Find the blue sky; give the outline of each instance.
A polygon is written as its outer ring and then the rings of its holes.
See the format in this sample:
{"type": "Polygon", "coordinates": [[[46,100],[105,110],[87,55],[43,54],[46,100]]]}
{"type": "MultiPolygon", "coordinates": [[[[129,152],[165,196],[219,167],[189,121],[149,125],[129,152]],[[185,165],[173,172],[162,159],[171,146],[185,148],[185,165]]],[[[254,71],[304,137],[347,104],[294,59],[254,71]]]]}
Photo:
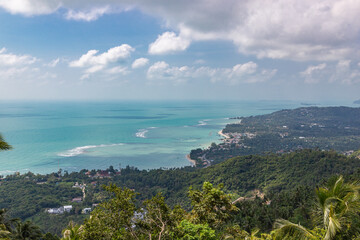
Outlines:
{"type": "Polygon", "coordinates": [[[18,0],[14,1],[0,0],[0,100],[12,99],[89,100],[140,99],[218,99],[247,100],[261,99],[313,101],[327,100],[352,101],[360,98],[360,24],[358,20],[360,2],[353,0],[298,1],[294,0],[265,1],[257,0],[200,0],[194,1],[136,0],[132,1],[120,0],[85,1],[81,0],[18,0]]]}

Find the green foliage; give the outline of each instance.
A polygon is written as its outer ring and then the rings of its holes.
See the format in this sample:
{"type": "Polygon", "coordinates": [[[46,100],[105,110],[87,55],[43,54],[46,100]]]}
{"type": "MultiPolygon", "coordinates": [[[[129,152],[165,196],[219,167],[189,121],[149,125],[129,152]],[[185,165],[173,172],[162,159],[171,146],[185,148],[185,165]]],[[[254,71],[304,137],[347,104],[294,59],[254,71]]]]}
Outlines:
{"type": "Polygon", "coordinates": [[[283,110],[268,114],[241,118],[241,122],[234,124],[228,124],[223,131],[231,136],[236,136],[236,140],[231,143],[223,143],[203,150],[199,149],[191,151],[190,155],[193,160],[205,155],[207,159],[213,160],[213,163],[218,163],[235,156],[241,156],[253,154],[262,154],[265,152],[286,152],[309,148],[318,148],[322,150],[335,150],[341,152],[345,152],[351,150],[356,150],[360,148],[360,108],[338,107],[308,107],[289,110],[283,110]]]}
{"type": "Polygon", "coordinates": [[[169,239],[173,230],[173,229],[184,216],[185,212],[180,208],[175,208],[173,212],[166,203],[164,198],[160,192],[156,196],[149,200],[144,201],[143,219],[137,219],[136,223],[135,223],[140,230],[142,232],[151,239],[153,238],[162,239],[169,239]]]}
{"type": "Polygon", "coordinates": [[[6,142],[5,141],[0,133],[0,151],[7,150],[9,150],[13,147],[10,145],[6,142]]]}
{"type": "Polygon", "coordinates": [[[193,207],[191,220],[196,223],[206,223],[210,226],[214,228],[220,227],[226,222],[232,218],[231,213],[239,210],[232,203],[231,199],[231,195],[226,194],[221,190],[222,186],[215,188],[212,184],[208,182],[204,182],[203,186],[202,191],[194,190],[190,187],[189,194],[189,198],[191,199],[191,203],[193,207]]]}
{"type": "Polygon", "coordinates": [[[105,190],[113,194],[113,198],[105,202],[100,204],[91,214],[91,218],[86,221],[83,228],[84,232],[83,235],[84,239],[134,239],[136,235],[133,229],[133,221],[132,221],[134,214],[137,209],[135,205],[135,193],[127,188],[120,188],[113,184],[108,185],[110,186],[105,186],[105,190]]]}
{"type": "Polygon", "coordinates": [[[359,191],[360,187],[359,183],[346,183],[341,175],[340,177],[330,179],[324,187],[319,187],[316,191],[317,203],[317,207],[316,211],[318,220],[326,230],[325,240],[334,239],[337,234],[343,234],[341,233],[356,235],[360,234],[360,229],[358,225],[351,224],[355,219],[358,223],[360,220],[360,208],[359,191]]]}
{"type": "Polygon", "coordinates": [[[0,208],[4,208],[9,209],[9,216],[18,217],[22,219],[32,216],[43,210],[44,208],[55,207],[60,207],[62,203],[69,202],[72,198],[77,197],[82,194],[80,189],[71,188],[71,186],[66,186],[54,183],[44,184],[40,185],[23,175],[18,177],[14,176],[13,177],[9,176],[6,180],[10,181],[2,181],[0,188],[0,208]]]}
{"type": "MultiPolygon", "coordinates": [[[[311,225],[309,209],[314,197],[313,190],[319,183],[335,174],[352,175],[358,180],[360,176],[357,171],[360,166],[360,162],[355,158],[348,158],[333,151],[303,150],[291,153],[279,155],[270,154],[263,156],[255,155],[236,157],[219,164],[202,169],[198,169],[190,167],[179,169],[141,171],[135,168],[127,167],[121,170],[121,175],[115,175],[111,178],[97,179],[92,179],[85,175],[87,170],[65,174],[61,177],[56,173],[44,175],[36,175],[29,173],[22,175],[9,175],[0,183],[0,208],[8,208],[10,217],[19,217],[23,220],[30,219],[46,231],[60,235],[62,231],[71,220],[79,224],[86,216],[74,212],[69,214],[57,215],[50,215],[44,212],[46,208],[72,204],[77,209],[89,207],[94,203],[99,203],[107,200],[111,197],[105,194],[100,186],[112,182],[119,186],[131,188],[140,193],[136,198],[142,201],[151,198],[160,192],[170,208],[180,205],[187,210],[191,210],[191,200],[187,197],[189,186],[199,190],[203,183],[207,181],[215,185],[224,184],[222,191],[231,192],[234,198],[251,194],[254,189],[260,189],[268,198],[264,200],[259,199],[236,203],[241,210],[233,216],[236,223],[243,229],[247,231],[257,227],[262,231],[269,231],[276,218],[284,218],[307,227],[311,225]],[[75,182],[86,183],[86,199],[80,204],[71,203],[71,199],[82,195],[80,188],[72,188],[75,182]],[[270,207],[266,203],[267,199],[272,201],[270,207]],[[96,183],[93,187],[92,181],[96,183]],[[303,186],[304,190],[298,187],[303,186]]],[[[184,219],[177,219],[178,223],[184,219]]]]}
{"type": "Polygon", "coordinates": [[[216,237],[215,230],[211,229],[207,224],[194,224],[187,220],[184,220],[180,222],[180,223],[177,227],[177,234],[176,239],[189,240],[213,240],[217,239],[216,237]]]}
{"type": "Polygon", "coordinates": [[[83,226],[78,225],[71,221],[68,225],[67,228],[63,230],[62,235],[63,233],[63,238],[60,240],[80,240],[83,232],[83,226]]]}

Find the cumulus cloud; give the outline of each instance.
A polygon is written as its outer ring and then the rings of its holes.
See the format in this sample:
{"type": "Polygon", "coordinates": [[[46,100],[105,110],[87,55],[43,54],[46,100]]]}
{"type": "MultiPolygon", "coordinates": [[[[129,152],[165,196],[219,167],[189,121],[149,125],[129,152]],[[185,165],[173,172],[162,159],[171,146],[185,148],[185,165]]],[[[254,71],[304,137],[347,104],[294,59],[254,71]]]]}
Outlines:
{"type": "Polygon", "coordinates": [[[110,7],[108,6],[104,6],[106,7],[94,8],[90,9],[92,10],[83,11],[79,11],[70,9],[65,15],[66,19],[72,20],[87,21],[93,21],[97,19],[103,15],[110,12],[110,7]]]}
{"type": "Polygon", "coordinates": [[[140,58],[136,59],[132,64],[132,68],[134,69],[139,68],[146,66],[149,62],[149,59],[145,58],[140,58]]]}
{"type": "Polygon", "coordinates": [[[318,65],[310,66],[304,71],[299,74],[304,77],[306,83],[317,83],[322,81],[333,82],[337,82],[345,84],[351,84],[355,83],[360,82],[360,72],[357,66],[351,66],[351,60],[341,60],[336,63],[331,64],[328,68],[328,65],[324,63],[318,65]]]}
{"type": "Polygon", "coordinates": [[[11,53],[7,53],[7,52],[6,48],[2,48],[1,50],[0,48],[0,66],[12,66],[27,65],[35,63],[37,60],[36,58],[29,55],[18,55],[11,53]]]}
{"type": "Polygon", "coordinates": [[[351,60],[340,60],[336,65],[331,75],[330,80],[332,82],[338,81],[347,84],[352,84],[360,81],[360,72],[358,68],[352,68],[351,64],[351,60]]]}
{"type": "Polygon", "coordinates": [[[192,41],[215,40],[225,40],[233,42],[241,53],[254,55],[259,58],[290,59],[299,61],[314,60],[322,61],[360,58],[360,43],[358,39],[360,32],[360,22],[357,15],[360,11],[360,1],[352,0],[322,0],[318,1],[308,0],[282,0],[274,1],[252,0],[229,0],[225,1],[219,0],[200,0],[194,1],[190,0],[176,1],[121,0],[117,1],[109,0],[98,1],[64,0],[55,0],[51,1],[43,0],[0,0],[0,6],[9,12],[27,15],[48,14],[56,11],[60,8],[66,9],[75,20],[93,20],[102,15],[106,6],[113,8],[136,8],[150,15],[163,18],[168,28],[179,33],[178,37],[174,32],[167,32],[161,35],[149,48],[149,52],[153,54],[162,54],[170,52],[185,50],[192,41]]]}
{"type": "Polygon", "coordinates": [[[98,72],[104,69],[110,65],[117,62],[117,61],[125,59],[130,57],[131,53],[134,49],[130,45],[126,44],[109,49],[108,51],[98,55],[99,51],[97,50],[90,50],[85,54],[81,56],[78,60],[71,61],[69,64],[70,67],[74,67],[87,68],[85,71],[85,75],[81,78],[88,78],[90,74],[98,72]]]}
{"type": "Polygon", "coordinates": [[[131,52],[135,50],[129,45],[127,44],[122,44],[121,46],[113,47],[115,48],[110,48],[108,51],[98,55],[95,55],[100,51],[96,50],[90,50],[85,54],[83,55],[77,60],[70,62],[70,67],[83,67],[96,65],[100,65],[105,66],[110,63],[115,62],[121,59],[124,59],[130,57],[131,52]]]}
{"type": "Polygon", "coordinates": [[[149,45],[149,53],[152,54],[157,55],[171,53],[184,50],[187,49],[190,44],[190,40],[189,39],[178,36],[173,32],[166,32],[161,35],[159,35],[155,42],[154,42],[149,45]]]}
{"type": "Polygon", "coordinates": [[[111,68],[106,71],[110,74],[121,74],[125,75],[129,73],[129,72],[127,67],[117,66],[112,68],[111,68]]]}
{"type": "Polygon", "coordinates": [[[147,78],[151,80],[171,80],[177,83],[185,82],[187,79],[191,77],[192,69],[191,70],[188,66],[176,67],[170,67],[169,64],[163,61],[159,61],[150,66],[147,72],[147,78]]]}
{"type": "Polygon", "coordinates": [[[57,65],[60,61],[60,59],[58,58],[53,60],[47,64],[45,64],[45,66],[52,67],[56,67],[57,65]]]}
{"type": "Polygon", "coordinates": [[[301,75],[305,78],[305,82],[308,83],[316,83],[320,81],[320,77],[321,77],[323,71],[326,67],[327,66],[326,63],[324,63],[317,65],[313,66],[309,66],[306,70],[300,73],[300,75],[301,75]]]}
{"type": "Polygon", "coordinates": [[[62,4],[60,0],[59,1],[37,0],[10,0],[12,1],[4,0],[0,0],[0,7],[4,9],[13,14],[22,14],[26,16],[38,15],[45,14],[49,14],[55,12],[62,4]]]}
{"type": "Polygon", "coordinates": [[[35,83],[39,85],[41,81],[47,78],[55,78],[56,74],[49,72],[45,72],[38,66],[42,65],[41,60],[29,55],[17,54],[8,52],[6,48],[2,48],[0,51],[0,82],[5,81],[11,80],[11,82],[17,81],[22,83],[29,82],[35,83]]]}
{"type": "Polygon", "coordinates": [[[220,68],[202,67],[196,68],[187,66],[177,67],[176,66],[172,67],[167,63],[163,61],[155,63],[149,67],[147,74],[147,78],[151,80],[172,80],[177,82],[184,82],[190,79],[209,79],[212,83],[219,82],[224,82],[228,84],[233,85],[241,83],[254,83],[266,81],[272,78],[276,74],[277,70],[275,69],[267,70],[269,69],[258,69],[258,65],[254,62],[250,62],[242,64],[238,64],[230,68],[220,68]]]}
{"type": "Polygon", "coordinates": [[[199,68],[197,71],[197,74],[208,76],[212,82],[227,82],[228,84],[235,85],[241,83],[255,83],[262,82],[266,81],[270,79],[277,73],[277,69],[258,69],[258,65],[251,61],[243,64],[238,64],[230,68],[222,68],[214,69],[206,67],[199,68]]]}

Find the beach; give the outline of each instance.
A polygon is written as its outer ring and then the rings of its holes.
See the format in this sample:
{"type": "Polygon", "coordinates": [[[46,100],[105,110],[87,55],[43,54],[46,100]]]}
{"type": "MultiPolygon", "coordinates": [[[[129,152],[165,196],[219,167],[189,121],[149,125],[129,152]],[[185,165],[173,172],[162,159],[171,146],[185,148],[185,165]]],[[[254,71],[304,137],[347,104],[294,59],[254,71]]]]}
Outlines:
{"type": "Polygon", "coordinates": [[[193,165],[191,166],[196,166],[196,161],[190,158],[190,154],[187,154],[186,157],[188,161],[193,165]]]}
{"type": "Polygon", "coordinates": [[[221,130],[218,132],[218,136],[219,135],[225,138],[226,139],[230,138],[228,135],[223,133],[223,130],[221,130]]]}

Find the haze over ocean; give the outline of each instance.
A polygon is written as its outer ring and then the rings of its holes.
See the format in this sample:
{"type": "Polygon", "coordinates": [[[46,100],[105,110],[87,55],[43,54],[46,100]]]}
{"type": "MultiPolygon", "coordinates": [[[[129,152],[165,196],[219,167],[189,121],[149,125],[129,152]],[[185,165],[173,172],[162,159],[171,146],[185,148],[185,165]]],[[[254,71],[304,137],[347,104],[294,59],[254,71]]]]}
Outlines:
{"type": "Polygon", "coordinates": [[[116,168],[128,165],[143,169],[180,167],[190,165],[185,156],[191,149],[206,147],[213,142],[219,142],[220,138],[217,133],[228,123],[239,120],[229,120],[230,117],[255,115],[268,113],[282,109],[300,107],[301,103],[280,101],[256,101],[230,102],[182,101],[158,102],[154,101],[130,102],[35,102],[9,101],[0,103],[0,131],[8,142],[15,148],[10,151],[2,152],[0,160],[0,175],[12,174],[16,171],[24,172],[45,173],[57,171],[60,166],[63,170],[74,171],[85,169],[104,169],[112,165],[116,168]]]}

